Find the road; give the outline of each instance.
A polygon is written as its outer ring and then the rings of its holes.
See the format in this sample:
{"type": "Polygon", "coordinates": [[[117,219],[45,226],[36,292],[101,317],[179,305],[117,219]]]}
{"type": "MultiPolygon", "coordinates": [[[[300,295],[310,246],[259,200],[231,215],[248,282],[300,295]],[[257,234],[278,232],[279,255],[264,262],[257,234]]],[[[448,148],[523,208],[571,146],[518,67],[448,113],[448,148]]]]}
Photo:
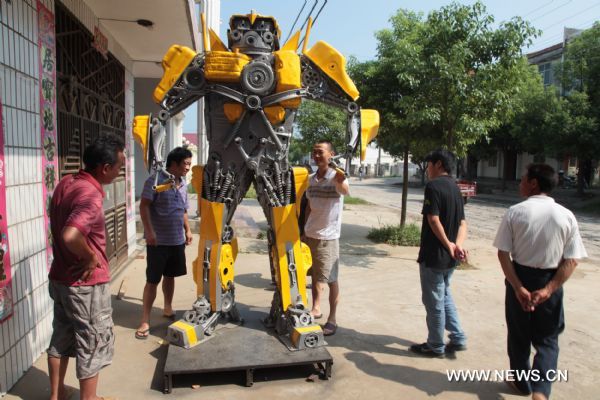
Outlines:
{"type": "MultiPolygon", "coordinates": [[[[512,205],[521,200],[515,196],[498,196],[486,195],[471,199],[464,209],[469,227],[469,235],[493,241],[497,229],[506,210],[512,205]]],[[[375,204],[400,210],[402,188],[400,179],[393,178],[356,180],[351,178],[351,196],[361,198],[375,204]]],[[[590,259],[600,260],[600,218],[576,213],[582,238],[590,259]]],[[[423,189],[409,188],[408,192],[407,209],[409,219],[420,220],[423,196],[423,189]]]]}

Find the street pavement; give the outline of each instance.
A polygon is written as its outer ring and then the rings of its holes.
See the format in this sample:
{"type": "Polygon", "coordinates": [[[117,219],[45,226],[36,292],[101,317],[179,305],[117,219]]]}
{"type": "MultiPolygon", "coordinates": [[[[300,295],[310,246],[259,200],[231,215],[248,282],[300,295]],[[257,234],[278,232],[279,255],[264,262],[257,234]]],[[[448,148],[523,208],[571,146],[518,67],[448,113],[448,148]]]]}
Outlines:
{"type": "MultiPolygon", "coordinates": [[[[452,283],[452,290],[468,340],[468,350],[445,359],[420,358],[407,350],[410,345],[426,340],[425,312],[422,305],[415,247],[396,247],[371,242],[365,237],[371,228],[400,221],[400,188],[390,179],[369,179],[351,182],[351,195],[370,201],[370,205],[345,205],[342,225],[340,276],[341,300],[338,313],[339,332],[327,339],[334,362],[332,380],[306,381],[311,371],[304,368],[284,368],[255,372],[255,386],[244,388],[244,374],[240,372],[198,375],[175,379],[173,393],[164,396],[162,374],[167,348],[162,339],[170,321],[161,317],[162,298],[159,294],[152,313],[150,338],[145,341],[135,340],[134,335],[141,312],[141,300],[145,277],[144,250],[119,276],[113,277],[112,286],[116,342],[114,363],[101,372],[98,394],[125,399],[194,399],[198,398],[251,399],[327,398],[332,399],[518,399],[504,383],[496,379],[449,381],[447,371],[503,371],[509,369],[505,348],[506,329],[504,319],[504,280],[491,241],[503,212],[518,198],[473,200],[465,208],[471,231],[466,245],[470,252],[470,269],[456,270],[452,283]],[[121,286],[126,294],[122,300],[115,299],[121,286]]],[[[598,219],[590,217],[581,223],[585,243],[592,258],[581,263],[565,287],[566,330],[560,339],[561,349],[559,368],[568,372],[568,382],[556,383],[553,388],[553,399],[597,399],[597,372],[600,368],[600,317],[598,255],[598,219]]],[[[265,239],[255,238],[267,227],[262,211],[255,200],[244,200],[238,209],[233,223],[241,245],[235,267],[236,299],[241,308],[251,310],[269,307],[272,295],[265,239]]],[[[4,399],[47,399],[49,393],[45,355],[42,356],[4,399]]],[[[189,275],[177,279],[174,306],[179,311],[189,308],[195,297],[195,287],[189,275]]],[[[408,202],[409,220],[420,223],[422,190],[410,189],[408,202]]],[[[194,234],[194,243],[186,249],[189,266],[197,253],[198,236],[194,234]]],[[[77,387],[73,365],[69,366],[66,381],[69,386],[77,387]]],[[[77,392],[71,399],[79,399],[77,392]]]]}

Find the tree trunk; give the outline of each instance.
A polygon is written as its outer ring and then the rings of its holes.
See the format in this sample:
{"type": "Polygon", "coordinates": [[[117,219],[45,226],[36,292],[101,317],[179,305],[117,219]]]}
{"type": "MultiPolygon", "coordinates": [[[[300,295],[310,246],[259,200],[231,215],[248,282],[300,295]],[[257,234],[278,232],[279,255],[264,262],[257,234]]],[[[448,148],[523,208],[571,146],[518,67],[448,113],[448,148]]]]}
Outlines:
{"type": "Polygon", "coordinates": [[[502,151],[503,160],[502,158],[503,164],[503,168],[501,186],[501,192],[505,192],[507,188],[506,184],[507,172],[508,167],[506,162],[508,157],[507,156],[508,151],[504,149],[502,151]]]}
{"type": "Polygon", "coordinates": [[[378,178],[379,177],[382,176],[381,169],[381,154],[382,150],[380,146],[378,144],[378,151],[377,166],[377,170],[376,174],[378,178]]]}
{"type": "Polygon", "coordinates": [[[584,195],[584,190],[585,168],[585,163],[582,159],[578,157],[578,162],[577,183],[577,193],[580,197],[584,195]]]}
{"type": "Polygon", "coordinates": [[[404,149],[403,162],[403,181],[402,196],[401,217],[401,221],[400,223],[401,227],[404,227],[406,222],[406,216],[407,198],[408,178],[409,172],[408,166],[409,150],[408,146],[404,149]]]}

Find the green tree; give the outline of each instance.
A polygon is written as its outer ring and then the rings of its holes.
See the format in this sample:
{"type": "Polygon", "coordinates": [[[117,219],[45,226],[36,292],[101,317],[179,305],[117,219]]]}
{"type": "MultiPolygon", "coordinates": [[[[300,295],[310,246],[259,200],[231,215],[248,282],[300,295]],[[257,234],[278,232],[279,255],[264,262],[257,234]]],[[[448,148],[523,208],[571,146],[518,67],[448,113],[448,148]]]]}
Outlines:
{"type": "Polygon", "coordinates": [[[320,140],[328,140],[332,142],[338,153],[343,152],[346,146],[345,139],[347,128],[347,116],[344,111],[335,107],[325,104],[313,101],[303,101],[298,113],[296,120],[299,131],[294,140],[292,149],[295,153],[306,154],[310,153],[314,144],[320,140]]]}
{"type": "Polygon", "coordinates": [[[584,31],[578,36],[570,40],[565,48],[564,61],[558,68],[557,75],[563,87],[563,91],[567,94],[566,107],[569,112],[570,121],[574,124],[559,139],[557,149],[567,149],[572,152],[564,155],[577,157],[579,166],[578,181],[578,192],[582,195],[584,181],[591,178],[593,161],[599,159],[598,154],[600,150],[600,132],[598,126],[600,119],[600,58],[597,53],[600,46],[600,23],[596,22],[593,27],[584,31]]]}
{"type": "Polygon", "coordinates": [[[461,156],[465,155],[467,147],[499,125],[501,118],[511,107],[514,96],[515,82],[519,80],[521,48],[530,42],[537,32],[527,23],[517,17],[493,29],[494,20],[479,1],[471,6],[454,3],[432,12],[425,19],[422,14],[400,9],[390,20],[391,27],[377,32],[378,52],[376,61],[357,69],[362,76],[361,97],[366,97],[365,102],[379,110],[382,117],[378,143],[392,155],[405,160],[401,224],[405,223],[409,153],[416,159],[436,147],[444,146],[461,156]]]}

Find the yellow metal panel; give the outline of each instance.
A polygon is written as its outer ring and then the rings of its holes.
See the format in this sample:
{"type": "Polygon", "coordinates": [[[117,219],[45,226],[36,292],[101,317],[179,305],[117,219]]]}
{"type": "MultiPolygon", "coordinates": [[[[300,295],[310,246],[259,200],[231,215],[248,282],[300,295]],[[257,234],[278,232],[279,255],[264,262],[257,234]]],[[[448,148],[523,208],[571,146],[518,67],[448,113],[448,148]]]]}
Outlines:
{"type": "MultiPolygon", "coordinates": [[[[276,93],[301,88],[301,71],[300,58],[293,50],[281,50],[273,53],[275,58],[276,80],[277,78],[276,93]]],[[[298,108],[301,103],[301,98],[294,98],[296,99],[286,100],[279,103],[286,108],[298,108]]]]}
{"type": "Polygon", "coordinates": [[[142,149],[142,152],[146,168],[148,168],[148,151],[150,124],[150,115],[144,115],[142,116],[135,116],[133,123],[133,132],[132,132],[134,140],[139,144],[142,149]]]}
{"type": "Polygon", "coordinates": [[[318,41],[311,49],[303,53],[328,76],[340,86],[340,88],[354,100],[358,100],[359,93],[355,85],[347,73],[345,68],[346,62],[344,56],[331,46],[323,41],[318,41]]]}
{"type": "Polygon", "coordinates": [[[366,156],[366,149],[368,144],[372,140],[377,136],[380,123],[380,118],[379,114],[377,110],[369,109],[362,109],[361,112],[361,150],[360,157],[361,161],[364,161],[366,156]]]}
{"type": "Polygon", "coordinates": [[[295,183],[296,199],[295,207],[296,205],[296,216],[299,217],[300,211],[300,204],[302,197],[308,186],[308,179],[309,175],[308,170],[304,167],[293,167],[294,179],[295,183]]]}
{"type": "Polygon", "coordinates": [[[164,56],[162,61],[163,73],[163,77],[154,91],[153,98],[156,103],[160,103],[163,99],[168,91],[171,89],[185,69],[190,63],[196,55],[194,51],[186,46],[172,45],[164,56]]]}
{"type": "MultiPolygon", "coordinates": [[[[202,198],[201,197],[203,182],[203,172],[204,166],[200,165],[197,165],[192,167],[192,177],[191,182],[192,186],[197,194],[198,194],[198,199],[202,198]]],[[[198,203],[198,209],[200,209],[200,203],[198,203]]]]}
{"type": "Polygon", "coordinates": [[[258,15],[255,11],[253,11],[247,16],[249,16],[250,22],[253,26],[258,15]]]}
{"type": "Polygon", "coordinates": [[[303,47],[302,52],[304,54],[306,53],[306,49],[308,44],[311,30],[313,21],[311,16],[310,18],[309,16],[308,21],[306,31],[304,39],[303,47]]]}
{"type": "MultiPolygon", "coordinates": [[[[211,202],[205,199],[200,199],[201,213],[200,238],[198,255],[199,254],[200,263],[203,263],[204,251],[208,240],[212,241],[211,249],[209,283],[211,307],[212,311],[216,311],[216,292],[219,276],[218,272],[219,252],[221,244],[222,226],[224,207],[224,203],[211,202]]],[[[198,291],[198,295],[203,293],[198,291]]]]}
{"type": "Polygon", "coordinates": [[[185,333],[186,337],[188,337],[190,347],[194,345],[197,341],[197,337],[196,332],[194,326],[191,325],[183,321],[177,321],[173,323],[170,326],[178,328],[185,333]]]}
{"type": "Polygon", "coordinates": [[[207,80],[217,82],[228,82],[230,83],[239,82],[240,77],[243,67],[251,61],[250,57],[242,53],[223,51],[209,51],[205,57],[205,76],[207,80]]]}
{"type": "Polygon", "coordinates": [[[300,348],[300,342],[302,335],[310,334],[311,333],[316,333],[318,334],[323,331],[319,325],[310,325],[312,326],[300,327],[295,327],[291,333],[291,339],[292,343],[296,348],[300,348]]]}
{"type": "Polygon", "coordinates": [[[302,242],[301,243],[301,250],[303,255],[304,265],[305,270],[304,271],[304,275],[306,276],[308,272],[312,265],[312,255],[310,249],[310,248],[306,243],[302,242]]]}
{"type": "Polygon", "coordinates": [[[319,332],[322,330],[320,326],[318,325],[310,325],[312,326],[297,327],[294,329],[300,333],[305,334],[313,332],[319,332]]]}
{"type": "Polygon", "coordinates": [[[197,286],[197,295],[198,295],[204,292],[202,276],[202,267],[203,269],[201,257],[202,254],[198,254],[198,256],[193,260],[192,265],[193,268],[192,275],[194,282],[197,286]]]}
{"type": "Polygon", "coordinates": [[[237,257],[238,251],[238,242],[237,237],[234,237],[230,243],[232,248],[234,262],[237,257]]]}
{"type": "Polygon", "coordinates": [[[297,50],[299,43],[301,31],[299,30],[289,39],[282,48],[280,49],[284,51],[287,50],[295,52],[297,50]]]}
{"type": "MultiPolygon", "coordinates": [[[[285,206],[272,208],[272,218],[278,257],[279,281],[283,309],[286,310],[291,305],[290,280],[288,270],[288,264],[286,246],[287,241],[292,243],[296,267],[298,271],[305,271],[304,261],[305,259],[301,247],[297,217],[295,213],[295,206],[292,204],[285,206]]],[[[306,273],[297,273],[297,280],[298,290],[304,304],[308,304],[306,293],[306,273]]]]}
{"type": "Polygon", "coordinates": [[[264,108],[264,111],[270,123],[274,125],[283,122],[283,121],[285,117],[285,111],[283,107],[276,105],[274,106],[268,106],[264,108]]]}
{"type": "Polygon", "coordinates": [[[234,259],[232,247],[230,244],[224,244],[221,248],[221,259],[219,265],[219,269],[221,284],[224,291],[228,291],[228,284],[230,281],[233,282],[234,274],[234,259]]]}
{"type": "Polygon", "coordinates": [[[224,103],[223,108],[224,106],[224,113],[229,122],[232,124],[234,123],[240,118],[243,111],[243,107],[241,104],[237,103],[224,103]]]}
{"type": "Polygon", "coordinates": [[[206,22],[205,13],[201,13],[200,16],[202,28],[203,40],[203,44],[204,50],[205,52],[211,50],[210,43],[208,39],[207,29],[206,22]]]}
{"type": "Polygon", "coordinates": [[[228,51],[228,50],[224,43],[222,42],[217,33],[216,33],[211,29],[209,29],[210,41],[210,49],[213,51],[228,51]]]}

